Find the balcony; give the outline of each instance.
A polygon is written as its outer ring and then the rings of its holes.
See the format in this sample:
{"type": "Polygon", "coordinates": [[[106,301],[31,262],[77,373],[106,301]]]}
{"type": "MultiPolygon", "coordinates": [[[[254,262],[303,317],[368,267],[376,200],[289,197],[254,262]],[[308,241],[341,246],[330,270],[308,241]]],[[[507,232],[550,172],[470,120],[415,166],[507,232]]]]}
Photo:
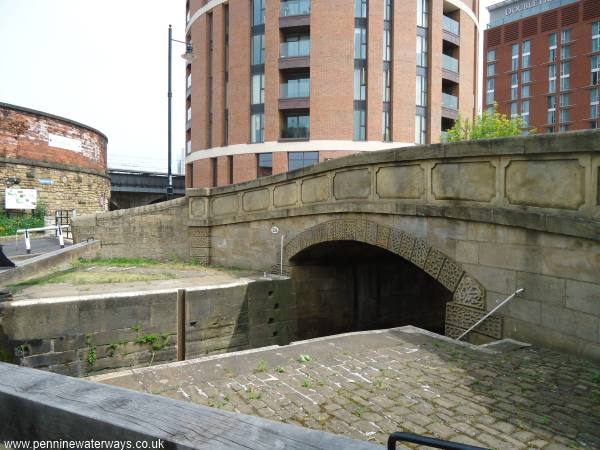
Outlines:
{"type": "Polygon", "coordinates": [[[293,127],[287,128],[287,127],[282,129],[281,140],[308,140],[310,136],[308,127],[293,127]]]}
{"type": "Polygon", "coordinates": [[[442,54],[442,77],[458,84],[459,80],[459,63],[458,59],[457,59],[445,54],[442,54]]]}
{"type": "Polygon", "coordinates": [[[310,78],[303,78],[301,79],[294,79],[280,85],[280,89],[279,110],[286,110],[309,109],[310,103],[309,97],[310,95],[310,78]]]}
{"type": "Polygon", "coordinates": [[[450,94],[442,93],[442,107],[445,108],[453,110],[458,110],[458,97],[450,94]]]}
{"type": "Polygon", "coordinates": [[[311,0],[289,0],[285,1],[282,1],[280,8],[280,17],[306,16],[310,15],[311,9],[311,0]]]}
{"type": "Polygon", "coordinates": [[[460,31],[459,22],[449,17],[444,15],[443,18],[443,39],[455,45],[460,45],[460,31]]]}
{"type": "Polygon", "coordinates": [[[458,116],[458,97],[447,93],[442,93],[442,117],[448,119],[456,120],[458,116]]]}
{"type": "Polygon", "coordinates": [[[301,36],[301,37],[281,43],[280,50],[280,56],[279,69],[308,68],[310,65],[310,40],[309,36],[301,36]]]}
{"type": "Polygon", "coordinates": [[[460,31],[459,22],[449,17],[444,15],[443,18],[443,30],[452,34],[456,36],[460,36],[460,31]]]}

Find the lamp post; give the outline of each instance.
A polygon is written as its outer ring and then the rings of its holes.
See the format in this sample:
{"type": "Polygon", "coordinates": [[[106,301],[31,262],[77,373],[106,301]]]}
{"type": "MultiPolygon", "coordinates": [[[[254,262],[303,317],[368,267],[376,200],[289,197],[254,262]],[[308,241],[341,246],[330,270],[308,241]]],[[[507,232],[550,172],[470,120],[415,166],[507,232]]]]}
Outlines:
{"type": "Polygon", "coordinates": [[[177,40],[172,38],[172,25],[169,25],[168,32],[168,182],[166,190],[167,201],[173,198],[172,166],[172,43],[173,41],[185,44],[186,46],[186,51],[182,56],[189,64],[195,59],[192,44],[187,42],[177,40]]]}

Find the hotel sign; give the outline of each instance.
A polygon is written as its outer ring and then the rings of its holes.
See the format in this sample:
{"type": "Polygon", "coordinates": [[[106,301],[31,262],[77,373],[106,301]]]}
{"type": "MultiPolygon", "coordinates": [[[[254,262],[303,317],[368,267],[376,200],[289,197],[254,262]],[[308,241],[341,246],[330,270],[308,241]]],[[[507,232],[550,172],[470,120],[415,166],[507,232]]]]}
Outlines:
{"type": "Polygon", "coordinates": [[[512,6],[506,7],[505,10],[505,16],[510,16],[516,13],[519,13],[535,7],[542,6],[549,3],[552,3],[556,0],[527,0],[512,6]]]}
{"type": "Polygon", "coordinates": [[[511,1],[506,1],[492,5],[487,8],[490,14],[490,21],[487,27],[492,28],[504,24],[519,20],[528,17],[559,7],[578,2],[580,0],[515,0],[511,1]]]}

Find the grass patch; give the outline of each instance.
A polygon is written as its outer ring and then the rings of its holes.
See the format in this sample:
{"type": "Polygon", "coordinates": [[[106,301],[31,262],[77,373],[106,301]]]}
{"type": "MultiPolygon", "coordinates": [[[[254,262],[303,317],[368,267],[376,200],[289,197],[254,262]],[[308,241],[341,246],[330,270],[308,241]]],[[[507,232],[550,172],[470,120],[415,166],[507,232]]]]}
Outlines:
{"type": "Polygon", "coordinates": [[[75,269],[67,269],[69,270],[54,273],[32,280],[28,280],[13,284],[8,286],[11,292],[15,292],[23,288],[31,286],[40,286],[49,284],[68,283],[74,285],[134,282],[143,281],[149,281],[171,279],[177,278],[175,275],[167,272],[152,274],[142,274],[122,272],[82,272],[75,269]]]}

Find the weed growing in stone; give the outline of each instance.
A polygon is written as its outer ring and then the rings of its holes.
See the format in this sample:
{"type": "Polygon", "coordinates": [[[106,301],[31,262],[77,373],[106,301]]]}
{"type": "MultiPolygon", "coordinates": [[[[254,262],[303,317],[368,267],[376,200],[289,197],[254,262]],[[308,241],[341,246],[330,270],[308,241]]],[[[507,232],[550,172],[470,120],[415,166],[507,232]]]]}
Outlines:
{"type": "Polygon", "coordinates": [[[268,370],[268,366],[266,361],[264,360],[259,360],[258,365],[257,363],[257,368],[255,369],[255,373],[263,373],[267,371],[268,370]]]}
{"type": "Polygon", "coordinates": [[[275,367],[275,372],[280,373],[280,374],[285,372],[285,369],[283,367],[279,366],[276,369],[275,367]]]}
{"type": "Polygon", "coordinates": [[[312,384],[310,380],[308,378],[303,381],[302,386],[305,388],[312,388],[312,384]]]}
{"type": "Polygon", "coordinates": [[[312,359],[310,355],[305,354],[301,354],[298,359],[298,362],[303,363],[309,362],[313,360],[312,359]]]}
{"type": "Polygon", "coordinates": [[[247,395],[249,400],[260,400],[262,396],[260,392],[256,391],[251,387],[248,387],[246,390],[247,395]]]}

